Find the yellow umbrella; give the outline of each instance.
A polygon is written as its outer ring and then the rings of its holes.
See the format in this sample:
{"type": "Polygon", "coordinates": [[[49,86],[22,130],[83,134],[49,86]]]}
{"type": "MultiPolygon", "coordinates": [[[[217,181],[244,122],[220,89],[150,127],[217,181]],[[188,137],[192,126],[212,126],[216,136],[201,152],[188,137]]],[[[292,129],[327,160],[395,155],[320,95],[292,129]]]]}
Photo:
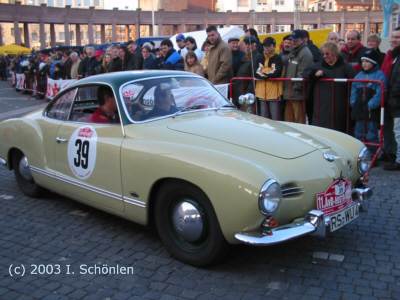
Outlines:
{"type": "Polygon", "coordinates": [[[31,52],[32,51],[28,48],[17,45],[11,44],[9,45],[1,46],[0,49],[0,54],[19,54],[23,53],[26,54],[30,54],[31,52]]]}

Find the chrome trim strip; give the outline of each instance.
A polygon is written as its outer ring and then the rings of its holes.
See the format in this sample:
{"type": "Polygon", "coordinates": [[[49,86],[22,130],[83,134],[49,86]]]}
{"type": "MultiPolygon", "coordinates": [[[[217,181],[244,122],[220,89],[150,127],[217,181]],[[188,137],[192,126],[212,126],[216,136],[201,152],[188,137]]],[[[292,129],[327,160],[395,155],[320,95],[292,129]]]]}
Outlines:
{"type": "Polygon", "coordinates": [[[145,208],[146,207],[146,203],[145,202],[134,199],[127,197],[124,196],[123,198],[124,202],[134,205],[145,208]]]}
{"type": "Polygon", "coordinates": [[[123,201],[129,204],[135,205],[146,209],[146,203],[138,200],[127,197],[92,186],[67,177],[56,174],[30,165],[30,169],[38,173],[52,178],[84,189],[119,201],[123,201]]]}
{"type": "Polygon", "coordinates": [[[0,165],[7,166],[7,164],[6,160],[0,157],[0,165]]]}
{"type": "Polygon", "coordinates": [[[292,186],[294,187],[290,187],[282,189],[282,195],[283,197],[291,195],[301,194],[305,192],[305,191],[302,186],[298,187],[296,186],[292,186]]]}

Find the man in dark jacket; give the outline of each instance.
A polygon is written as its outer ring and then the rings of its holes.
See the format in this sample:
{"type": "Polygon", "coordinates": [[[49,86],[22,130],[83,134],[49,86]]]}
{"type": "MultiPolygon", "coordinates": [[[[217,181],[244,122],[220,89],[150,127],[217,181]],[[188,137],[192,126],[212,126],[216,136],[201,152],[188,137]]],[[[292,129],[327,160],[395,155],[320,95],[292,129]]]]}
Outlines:
{"type": "Polygon", "coordinates": [[[232,65],[233,75],[235,78],[243,57],[245,56],[245,52],[239,49],[239,38],[229,38],[228,43],[229,46],[232,50],[232,65]]]}
{"type": "Polygon", "coordinates": [[[94,68],[95,73],[96,75],[99,74],[105,73],[104,66],[103,68],[103,63],[104,51],[102,50],[97,50],[95,53],[94,57],[95,57],[97,62],[94,68]]]}
{"type": "Polygon", "coordinates": [[[78,71],[78,75],[82,77],[84,77],[86,73],[86,70],[88,58],[86,54],[86,51],[87,47],[85,47],[84,46],[83,51],[80,55],[81,61],[79,65],[78,71]]]}
{"type": "Polygon", "coordinates": [[[184,62],[182,58],[174,48],[172,42],[168,39],[166,39],[161,42],[161,47],[164,58],[164,60],[161,64],[161,69],[170,70],[184,70],[184,62]]]}
{"type": "Polygon", "coordinates": [[[73,53],[69,50],[68,50],[66,51],[65,51],[64,55],[66,58],[64,65],[65,78],[63,79],[71,79],[71,75],[70,77],[71,72],[71,68],[73,63],[70,57],[70,54],[73,53]]]}
{"type": "Polygon", "coordinates": [[[119,46],[115,45],[112,48],[112,53],[113,59],[111,67],[110,72],[122,71],[122,62],[120,57],[119,56],[119,46]]]}
{"type": "Polygon", "coordinates": [[[133,54],[132,55],[130,65],[130,69],[133,70],[142,70],[143,68],[143,60],[142,49],[132,40],[131,40],[127,42],[127,47],[129,52],[133,54]]]}
{"type": "Polygon", "coordinates": [[[88,56],[86,71],[86,76],[96,75],[95,68],[98,62],[94,56],[95,52],[93,47],[88,47],[86,50],[87,58],[88,56]]]}
{"type": "Polygon", "coordinates": [[[353,66],[357,72],[359,72],[361,68],[361,58],[365,53],[365,52],[369,49],[362,45],[361,41],[361,37],[359,32],[355,30],[353,30],[348,32],[347,37],[347,43],[345,47],[341,50],[341,54],[342,58],[353,66]]]}
{"type": "Polygon", "coordinates": [[[258,37],[258,35],[257,31],[253,28],[250,28],[245,31],[245,35],[246,37],[249,36],[254,37],[257,41],[257,49],[260,54],[263,54],[264,48],[263,50],[263,46],[258,37]]]}
{"type": "Polygon", "coordinates": [[[313,60],[314,64],[316,62],[322,61],[322,54],[319,48],[315,45],[314,45],[312,40],[310,40],[309,32],[307,30],[303,30],[305,34],[305,40],[307,44],[307,46],[311,52],[313,56],[313,60]]]}
{"type": "Polygon", "coordinates": [[[281,52],[279,54],[281,57],[283,62],[283,66],[284,66],[286,70],[290,56],[290,55],[292,48],[292,40],[290,39],[291,35],[289,34],[290,35],[286,35],[283,39],[283,48],[281,52]]]}
{"type": "Polygon", "coordinates": [[[396,160],[394,164],[388,165],[384,167],[384,170],[391,171],[400,171],[400,27],[397,27],[392,34],[391,41],[394,48],[391,54],[394,59],[388,81],[387,89],[386,98],[385,104],[394,121],[393,132],[397,143],[396,160]]]}

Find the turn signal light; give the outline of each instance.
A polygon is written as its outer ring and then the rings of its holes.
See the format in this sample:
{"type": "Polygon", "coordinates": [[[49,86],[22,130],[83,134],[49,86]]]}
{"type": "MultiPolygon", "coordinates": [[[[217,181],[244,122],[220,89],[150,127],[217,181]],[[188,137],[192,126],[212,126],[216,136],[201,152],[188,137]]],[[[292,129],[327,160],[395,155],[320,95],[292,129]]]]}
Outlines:
{"type": "Polygon", "coordinates": [[[271,227],[272,228],[277,227],[278,223],[275,219],[271,218],[269,221],[269,227],[271,227]]]}
{"type": "Polygon", "coordinates": [[[363,181],[364,183],[368,183],[369,182],[369,178],[365,176],[363,179],[363,181]]]}

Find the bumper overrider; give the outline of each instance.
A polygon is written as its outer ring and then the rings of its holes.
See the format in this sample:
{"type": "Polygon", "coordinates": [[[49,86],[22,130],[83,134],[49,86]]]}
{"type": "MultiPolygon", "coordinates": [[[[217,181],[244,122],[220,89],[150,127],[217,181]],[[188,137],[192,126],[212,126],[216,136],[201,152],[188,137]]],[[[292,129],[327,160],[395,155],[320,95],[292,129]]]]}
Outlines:
{"type": "MultiPolygon", "coordinates": [[[[245,244],[260,246],[266,246],[284,242],[305,235],[310,235],[323,238],[327,236],[330,232],[330,216],[324,216],[323,212],[319,210],[311,210],[302,221],[298,221],[278,227],[272,228],[262,228],[258,231],[246,232],[242,232],[235,234],[235,238],[239,241],[245,244]]],[[[347,207],[357,206],[361,207],[363,200],[369,199],[372,195],[372,190],[369,188],[354,188],[352,192],[353,203],[347,207]]]]}

